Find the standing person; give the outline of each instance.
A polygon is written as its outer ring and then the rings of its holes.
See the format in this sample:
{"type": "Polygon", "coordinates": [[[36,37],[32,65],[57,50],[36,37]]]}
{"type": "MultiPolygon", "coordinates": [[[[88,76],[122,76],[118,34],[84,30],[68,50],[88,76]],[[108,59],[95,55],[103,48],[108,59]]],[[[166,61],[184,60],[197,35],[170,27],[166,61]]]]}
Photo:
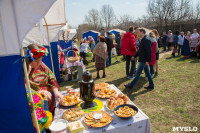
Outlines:
{"type": "Polygon", "coordinates": [[[173,40],[174,48],[172,52],[172,54],[175,58],[175,53],[177,52],[177,48],[178,42],[179,31],[176,31],[173,37],[173,40]]]}
{"type": "Polygon", "coordinates": [[[186,37],[184,39],[182,50],[181,55],[185,56],[183,57],[186,58],[190,57],[191,54],[190,49],[190,45],[192,40],[190,31],[188,31],[186,37]]]}
{"type": "MultiPolygon", "coordinates": [[[[199,54],[197,58],[200,59],[200,34],[198,38],[197,49],[196,47],[198,54],[199,54]]],[[[200,33],[200,32],[199,31],[199,33],[200,33]]]]}
{"type": "Polygon", "coordinates": [[[185,37],[184,32],[180,32],[182,33],[178,36],[178,55],[181,55],[181,50],[183,45],[184,39],[185,37]]]}
{"type": "Polygon", "coordinates": [[[110,32],[106,32],[106,37],[107,35],[106,40],[107,48],[108,56],[106,64],[107,67],[111,65],[111,61],[112,55],[111,51],[113,46],[113,40],[111,34],[110,36],[110,32]]]}
{"type": "Polygon", "coordinates": [[[65,48],[67,49],[62,49],[60,45],[58,43],[57,47],[58,51],[58,58],[59,64],[59,68],[63,68],[64,60],[65,62],[64,55],[65,55],[64,52],[70,49],[71,49],[71,47],[65,48]]]}
{"type": "MultiPolygon", "coordinates": [[[[138,52],[139,49],[140,41],[140,37],[138,36],[139,32],[139,27],[135,27],[134,30],[135,31],[134,34],[136,42],[136,48],[138,52]]],[[[135,60],[135,66],[134,75],[136,72],[136,68],[137,60],[139,59],[135,58],[134,62],[135,60]]]]}
{"type": "Polygon", "coordinates": [[[99,71],[102,70],[103,70],[103,74],[102,78],[105,78],[106,77],[105,70],[106,65],[107,53],[107,46],[105,42],[106,41],[104,36],[100,36],[99,41],[100,39],[99,43],[97,43],[96,47],[95,47],[93,52],[95,56],[95,66],[97,70],[97,77],[95,78],[100,78],[99,71]]]}
{"type": "Polygon", "coordinates": [[[173,34],[171,30],[169,30],[168,33],[168,39],[167,37],[168,45],[168,51],[171,51],[171,47],[173,43],[173,34]]]}
{"type": "Polygon", "coordinates": [[[72,41],[72,50],[76,52],[75,53],[75,54],[73,52],[74,56],[75,56],[76,53],[77,54],[79,51],[77,44],[78,40],[75,36],[72,41]]]}
{"type": "Polygon", "coordinates": [[[156,41],[157,41],[156,46],[156,60],[155,64],[156,70],[154,77],[154,79],[157,75],[158,77],[158,71],[159,67],[158,67],[159,53],[159,46],[161,46],[160,41],[161,43],[160,38],[160,36],[157,30],[155,29],[153,29],[152,32],[154,33],[156,41]]]}
{"type": "Polygon", "coordinates": [[[116,62],[117,64],[119,62],[117,58],[117,54],[116,47],[117,44],[115,40],[115,34],[110,35],[112,36],[113,41],[113,45],[111,53],[115,56],[116,62]]]}
{"type": "Polygon", "coordinates": [[[156,48],[158,44],[157,43],[155,34],[152,32],[149,33],[149,38],[151,42],[152,46],[151,44],[151,51],[152,49],[151,56],[151,62],[149,62],[151,76],[153,76],[154,72],[154,66],[156,62],[156,48]]]}
{"type": "Polygon", "coordinates": [[[139,35],[141,39],[141,41],[138,52],[132,57],[132,59],[133,61],[135,57],[139,56],[139,65],[137,70],[136,73],[134,80],[129,84],[124,86],[127,88],[132,89],[138,80],[143,70],[144,70],[146,75],[147,75],[149,82],[149,86],[144,88],[147,89],[154,89],[154,85],[151,74],[150,75],[149,66],[149,62],[151,62],[151,42],[145,34],[146,34],[146,31],[143,29],[139,29],[139,35]]]}
{"type": "Polygon", "coordinates": [[[118,56],[119,55],[121,55],[121,37],[120,32],[117,36],[116,42],[117,44],[116,48],[118,56]]]}
{"type": "MultiPolygon", "coordinates": [[[[95,42],[92,36],[90,36],[89,39],[89,41],[88,41],[91,52],[93,53],[93,51],[95,47],[95,42]]],[[[93,55],[93,60],[92,58],[91,62],[94,62],[95,57],[93,55]]]]}
{"type": "Polygon", "coordinates": [[[122,40],[121,50],[121,54],[124,55],[126,55],[126,74],[127,78],[132,79],[134,78],[133,75],[135,68],[135,60],[131,60],[131,58],[135,55],[136,51],[136,47],[135,45],[136,41],[135,40],[135,36],[133,34],[133,27],[130,27],[129,30],[129,32],[126,32],[122,40]],[[130,67],[130,61],[131,63],[131,70],[130,67]]]}
{"type": "Polygon", "coordinates": [[[191,44],[192,56],[194,57],[196,55],[196,51],[195,51],[198,40],[199,35],[196,28],[195,30],[194,28],[193,33],[191,36],[192,40],[191,39],[191,44]]]}
{"type": "Polygon", "coordinates": [[[93,37],[90,36],[89,39],[88,44],[89,42],[89,46],[91,50],[92,53],[95,47],[95,42],[93,38],[93,37]]]}
{"type": "Polygon", "coordinates": [[[90,49],[86,39],[84,39],[84,40],[80,47],[80,55],[83,60],[83,64],[86,65],[87,63],[86,59],[87,49],[88,47],[90,49]]]}
{"type": "Polygon", "coordinates": [[[163,52],[166,52],[166,46],[168,38],[167,34],[165,33],[167,32],[163,32],[163,36],[162,41],[164,50],[163,48],[163,52]]]}

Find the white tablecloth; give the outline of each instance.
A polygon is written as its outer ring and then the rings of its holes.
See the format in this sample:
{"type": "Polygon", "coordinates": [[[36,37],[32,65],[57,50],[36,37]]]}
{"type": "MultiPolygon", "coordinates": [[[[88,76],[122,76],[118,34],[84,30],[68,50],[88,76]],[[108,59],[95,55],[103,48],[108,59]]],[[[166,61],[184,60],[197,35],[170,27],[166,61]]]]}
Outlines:
{"type": "Polygon", "coordinates": [[[68,61],[66,59],[63,66],[63,67],[68,69],[68,74],[72,74],[71,73],[70,67],[77,66],[81,66],[83,70],[84,73],[86,70],[85,66],[82,61],[77,61],[73,63],[66,62],[68,61]]]}
{"type": "MultiPolygon", "coordinates": [[[[81,118],[81,120],[84,126],[85,126],[85,131],[84,129],[83,133],[100,133],[104,132],[109,133],[149,133],[151,132],[150,121],[147,115],[146,115],[138,108],[139,110],[137,114],[132,118],[134,119],[124,120],[123,120],[114,115],[114,113],[108,111],[105,106],[106,102],[106,100],[99,99],[104,103],[104,108],[103,106],[102,110],[106,111],[112,115],[114,119],[113,120],[110,125],[107,126],[102,128],[91,128],[84,124],[83,119],[84,117],[81,118]]],[[[55,118],[53,119],[57,119],[62,118],[62,114],[64,113],[66,109],[59,107],[58,103],[57,102],[57,107],[55,110],[55,118]]],[[[116,90],[118,94],[121,93],[122,93],[116,86],[112,85],[110,85],[110,87],[116,90]]],[[[61,92],[65,95],[68,93],[66,92],[61,92]]],[[[136,106],[133,102],[130,102],[130,104],[132,104],[136,106]]]]}

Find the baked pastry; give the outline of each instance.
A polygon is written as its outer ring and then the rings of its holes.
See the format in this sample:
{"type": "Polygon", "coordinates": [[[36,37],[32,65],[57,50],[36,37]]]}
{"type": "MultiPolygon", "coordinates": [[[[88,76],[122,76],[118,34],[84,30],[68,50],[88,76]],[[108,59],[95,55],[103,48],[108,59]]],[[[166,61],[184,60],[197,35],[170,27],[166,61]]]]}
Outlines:
{"type": "Polygon", "coordinates": [[[59,105],[66,106],[72,106],[77,104],[81,102],[81,100],[78,96],[71,94],[63,97],[63,101],[59,103],[61,104],[59,105]]]}
{"type": "Polygon", "coordinates": [[[127,106],[123,106],[125,107],[121,107],[116,111],[114,111],[115,115],[116,115],[120,117],[129,117],[133,116],[138,112],[133,109],[127,106]]]}
{"type": "Polygon", "coordinates": [[[128,104],[130,100],[129,99],[129,98],[121,93],[119,94],[117,95],[119,96],[111,97],[109,98],[111,99],[107,99],[107,103],[106,103],[108,108],[112,110],[118,106],[124,104],[128,104]]]}
{"type": "Polygon", "coordinates": [[[104,111],[97,111],[95,112],[91,112],[85,115],[84,121],[86,125],[89,125],[87,126],[98,128],[106,126],[112,122],[113,118],[111,115],[104,111]]]}
{"type": "Polygon", "coordinates": [[[80,108],[82,107],[74,107],[76,108],[72,108],[65,111],[63,115],[63,118],[67,120],[72,121],[80,119],[84,114],[84,111],[80,108]]]}
{"type": "Polygon", "coordinates": [[[95,84],[95,90],[99,90],[103,88],[109,88],[110,87],[108,83],[97,83],[99,84],[95,84]]]}
{"type": "Polygon", "coordinates": [[[99,90],[96,92],[97,97],[100,98],[107,98],[114,97],[115,96],[117,92],[113,89],[109,88],[103,88],[99,90]]]}

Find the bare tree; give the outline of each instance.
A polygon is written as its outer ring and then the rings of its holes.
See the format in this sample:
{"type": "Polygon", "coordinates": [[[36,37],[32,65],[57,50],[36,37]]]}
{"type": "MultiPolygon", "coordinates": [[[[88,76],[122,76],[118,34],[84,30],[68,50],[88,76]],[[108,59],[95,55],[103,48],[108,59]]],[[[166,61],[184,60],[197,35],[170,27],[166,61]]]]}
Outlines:
{"type": "Polygon", "coordinates": [[[133,19],[129,14],[125,14],[116,19],[117,24],[116,25],[115,27],[117,27],[121,29],[126,30],[131,26],[133,26],[133,19]]]}
{"type": "Polygon", "coordinates": [[[102,20],[105,24],[106,28],[106,30],[109,30],[111,26],[113,21],[114,21],[115,17],[114,11],[112,7],[109,5],[103,5],[101,9],[101,14],[102,20]]]}
{"type": "Polygon", "coordinates": [[[190,16],[191,7],[190,0],[149,0],[148,7],[148,13],[153,22],[160,27],[163,27],[164,25],[165,29],[163,30],[167,31],[170,24],[172,28],[173,26],[173,25],[181,22],[186,19],[187,19],[188,16],[190,16]]]}
{"type": "Polygon", "coordinates": [[[97,30],[99,28],[100,24],[101,20],[100,22],[100,18],[99,11],[96,9],[91,9],[90,11],[89,9],[88,15],[85,16],[85,20],[88,24],[89,25],[95,30],[97,30]]]}

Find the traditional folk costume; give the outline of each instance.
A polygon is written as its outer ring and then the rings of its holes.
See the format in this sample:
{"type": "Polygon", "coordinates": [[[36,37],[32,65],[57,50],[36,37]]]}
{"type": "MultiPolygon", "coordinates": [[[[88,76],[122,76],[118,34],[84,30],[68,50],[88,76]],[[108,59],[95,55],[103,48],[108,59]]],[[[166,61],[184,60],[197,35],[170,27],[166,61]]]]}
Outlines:
{"type": "MultiPolygon", "coordinates": [[[[46,110],[45,109],[45,102],[43,98],[40,94],[36,93],[36,91],[32,90],[31,90],[34,104],[35,109],[34,107],[34,111],[35,110],[38,123],[40,131],[42,131],[46,128],[47,128],[51,125],[52,119],[52,113],[46,110]]],[[[27,98],[30,109],[33,110],[31,104],[29,95],[28,90],[29,89],[26,89],[27,93],[27,98]]],[[[35,122],[34,124],[33,114],[31,110],[31,114],[34,127],[36,130],[35,126],[36,128],[35,122]]]]}
{"type": "Polygon", "coordinates": [[[99,42],[94,49],[93,52],[95,55],[95,67],[99,70],[101,70],[105,68],[106,66],[107,52],[107,47],[106,43],[100,42],[99,42]]]}
{"type": "Polygon", "coordinates": [[[190,50],[190,46],[192,38],[190,36],[186,36],[184,39],[183,45],[182,49],[181,54],[182,55],[185,57],[189,57],[191,53],[190,50]]]}
{"type": "Polygon", "coordinates": [[[191,48],[196,48],[197,42],[198,44],[198,40],[199,34],[197,33],[193,33],[191,36],[192,40],[191,41],[191,48]]]}
{"type": "MultiPolygon", "coordinates": [[[[43,90],[50,91],[48,92],[52,93],[52,89],[51,87],[57,88],[60,92],[60,89],[54,74],[43,62],[37,69],[32,68],[32,69],[29,75],[30,85],[32,89],[36,91],[43,90]]],[[[42,48],[41,50],[32,49],[31,52],[33,54],[33,58],[38,58],[39,56],[43,56],[48,53],[47,52],[46,48],[42,48]]],[[[51,100],[48,101],[49,106],[49,110],[53,113],[54,109],[54,99],[52,96],[51,100]]]]}

